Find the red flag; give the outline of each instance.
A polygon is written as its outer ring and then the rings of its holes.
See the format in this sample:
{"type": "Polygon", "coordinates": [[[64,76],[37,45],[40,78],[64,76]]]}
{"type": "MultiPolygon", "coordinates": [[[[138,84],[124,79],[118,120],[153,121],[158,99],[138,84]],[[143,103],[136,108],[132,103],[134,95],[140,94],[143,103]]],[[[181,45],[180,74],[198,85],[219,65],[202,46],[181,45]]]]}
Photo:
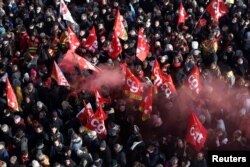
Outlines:
{"type": "Polygon", "coordinates": [[[197,94],[197,96],[200,92],[202,85],[201,87],[200,75],[198,66],[195,66],[191,71],[185,82],[185,86],[195,94],[197,94]]]}
{"type": "Polygon", "coordinates": [[[220,18],[227,14],[229,11],[228,7],[225,4],[224,0],[212,0],[208,6],[207,9],[208,12],[214,20],[218,22],[220,18]]]}
{"type": "Polygon", "coordinates": [[[153,82],[154,84],[157,88],[163,84],[163,74],[161,70],[160,66],[157,60],[155,59],[154,63],[153,70],[151,78],[155,81],[153,82]]]}
{"type": "Polygon", "coordinates": [[[164,93],[166,98],[169,99],[174,95],[178,94],[177,93],[174,83],[173,83],[171,75],[164,75],[163,79],[163,83],[160,87],[160,88],[164,93]]]}
{"type": "Polygon", "coordinates": [[[59,63],[60,64],[58,64],[61,69],[65,72],[72,73],[75,71],[75,64],[77,63],[75,59],[74,52],[75,51],[69,50],[68,50],[66,54],[65,54],[63,58],[59,63]]]}
{"type": "Polygon", "coordinates": [[[74,32],[72,31],[70,27],[68,27],[67,32],[68,32],[69,42],[69,48],[74,51],[76,50],[74,49],[76,49],[80,46],[80,42],[78,38],[74,32]]]}
{"type": "Polygon", "coordinates": [[[142,100],[143,89],[143,85],[133,73],[127,68],[126,71],[125,82],[124,91],[125,89],[125,94],[129,96],[131,98],[137,100],[142,100]]]}
{"type": "Polygon", "coordinates": [[[86,41],[83,42],[83,46],[87,49],[93,53],[95,53],[97,51],[98,47],[98,43],[96,33],[94,25],[90,31],[89,35],[86,40],[86,41]]]}
{"type": "Polygon", "coordinates": [[[97,107],[99,107],[100,103],[102,105],[104,103],[109,103],[112,101],[108,98],[105,98],[101,96],[97,88],[93,91],[95,92],[96,102],[97,107]]]}
{"type": "Polygon", "coordinates": [[[90,119],[94,114],[91,104],[89,103],[86,105],[85,101],[84,103],[84,107],[76,116],[80,121],[82,125],[86,125],[88,119],[90,119]]]}
{"type": "Polygon", "coordinates": [[[128,38],[126,30],[123,23],[124,19],[122,15],[121,15],[119,10],[117,10],[116,21],[115,19],[114,28],[114,32],[118,38],[122,39],[123,40],[127,40],[128,38]]]}
{"type": "Polygon", "coordinates": [[[152,98],[153,94],[153,86],[151,86],[148,91],[147,94],[141,104],[142,112],[143,112],[142,116],[142,120],[144,121],[150,118],[150,114],[152,113],[152,108],[153,96],[152,98]]]}
{"type": "Polygon", "coordinates": [[[115,58],[121,54],[122,52],[122,47],[118,37],[117,38],[116,33],[113,32],[112,36],[112,40],[110,44],[108,49],[108,53],[111,58],[115,58]]]}
{"type": "Polygon", "coordinates": [[[78,66],[80,70],[88,70],[88,69],[92,70],[96,72],[100,72],[100,69],[97,67],[96,67],[87,60],[84,58],[76,54],[74,54],[76,59],[78,63],[78,66]]]}
{"type": "Polygon", "coordinates": [[[141,28],[139,28],[138,36],[137,47],[136,52],[136,56],[142,61],[144,61],[146,58],[149,52],[149,43],[148,45],[147,40],[143,32],[143,29],[141,28]]]}
{"type": "Polygon", "coordinates": [[[105,138],[107,134],[106,128],[105,125],[105,120],[107,119],[107,115],[106,114],[103,110],[101,106],[100,105],[98,109],[95,113],[88,121],[87,125],[85,126],[90,130],[95,130],[97,133],[101,138],[105,138]]]}
{"type": "Polygon", "coordinates": [[[197,151],[200,151],[204,145],[205,141],[206,143],[207,136],[207,132],[206,128],[204,128],[202,124],[199,120],[194,112],[191,112],[191,113],[190,117],[186,134],[186,138],[187,142],[193,145],[197,151]]]}
{"type": "Polygon", "coordinates": [[[171,96],[177,93],[176,89],[173,83],[172,78],[170,75],[164,75],[162,72],[160,68],[160,66],[157,60],[156,61],[155,59],[154,64],[152,75],[151,77],[154,81],[154,85],[156,88],[160,88],[161,91],[163,91],[167,99],[171,98],[171,96]]]}
{"type": "Polygon", "coordinates": [[[178,19],[178,25],[181,23],[185,23],[185,22],[187,15],[187,14],[184,7],[183,6],[182,2],[181,1],[180,5],[178,19]]]}
{"type": "Polygon", "coordinates": [[[75,51],[69,50],[68,50],[64,57],[59,64],[60,68],[67,72],[72,73],[75,71],[75,67],[77,67],[81,70],[92,70],[96,72],[100,72],[100,69],[96,67],[88,61],[74,52],[75,51]]]}
{"type": "Polygon", "coordinates": [[[64,4],[64,0],[60,0],[60,12],[62,15],[64,20],[66,20],[74,24],[77,24],[74,20],[72,16],[65,3],[64,4]]]}
{"type": "Polygon", "coordinates": [[[7,101],[8,107],[15,111],[19,111],[19,109],[17,99],[12,87],[10,83],[8,78],[7,77],[6,83],[6,87],[7,101]]]}
{"type": "Polygon", "coordinates": [[[58,85],[63,86],[70,86],[70,85],[65,77],[63,73],[55,61],[54,62],[52,70],[52,74],[51,74],[57,82],[58,85]]]}

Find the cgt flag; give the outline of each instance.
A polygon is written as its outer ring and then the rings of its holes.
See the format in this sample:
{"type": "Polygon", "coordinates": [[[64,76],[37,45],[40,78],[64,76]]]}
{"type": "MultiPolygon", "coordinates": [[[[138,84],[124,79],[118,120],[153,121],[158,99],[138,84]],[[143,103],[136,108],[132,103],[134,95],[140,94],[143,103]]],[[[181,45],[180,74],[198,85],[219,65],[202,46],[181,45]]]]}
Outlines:
{"type": "Polygon", "coordinates": [[[118,57],[122,52],[122,47],[120,41],[115,32],[113,32],[112,36],[112,40],[108,48],[108,53],[110,57],[114,59],[118,57]]]}
{"type": "Polygon", "coordinates": [[[96,34],[95,27],[93,26],[89,33],[89,35],[86,40],[87,41],[83,41],[82,44],[82,46],[85,47],[85,48],[93,53],[95,53],[97,51],[98,47],[98,43],[96,34]]]}
{"type": "Polygon", "coordinates": [[[172,95],[178,94],[177,93],[174,83],[173,85],[172,77],[169,75],[164,75],[160,68],[160,66],[157,60],[155,60],[152,74],[151,78],[155,81],[153,82],[155,87],[160,89],[165,95],[167,99],[169,99],[173,96],[172,95]]]}
{"type": "Polygon", "coordinates": [[[219,19],[228,13],[229,11],[228,7],[226,6],[224,0],[212,0],[208,6],[207,9],[207,11],[215,21],[219,22],[219,19]]]}
{"type": "Polygon", "coordinates": [[[107,131],[105,125],[105,120],[107,119],[107,115],[106,114],[103,110],[101,106],[99,106],[97,111],[96,111],[92,117],[90,117],[86,126],[89,130],[95,130],[97,133],[99,137],[104,138],[106,137],[107,133],[107,131]]]}
{"type": "Polygon", "coordinates": [[[114,28],[114,32],[118,38],[119,38],[125,41],[128,39],[128,36],[125,28],[123,23],[124,21],[124,19],[122,15],[121,15],[119,10],[117,10],[116,20],[115,21],[114,28]]]}
{"type": "Polygon", "coordinates": [[[80,46],[80,42],[78,38],[75,33],[74,33],[70,27],[67,28],[69,43],[69,48],[74,51],[80,46]]]}
{"type": "Polygon", "coordinates": [[[191,71],[189,75],[185,81],[185,86],[190,90],[191,90],[192,93],[198,95],[200,93],[202,86],[201,87],[200,75],[198,66],[195,66],[191,71]]]}
{"type": "Polygon", "coordinates": [[[62,15],[64,20],[66,20],[72,23],[73,24],[77,24],[74,20],[72,16],[65,3],[64,0],[61,0],[60,3],[60,12],[62,15]]]}
{"type": "Polygon", "coordinates": [[[94,114],[91,104],[89,102],[86,106],[85,100],[84,103],[84,108],[76,115],[76,119],[77,117],[80,121],[82,125],[86,125],[88,119],[90,119],[94,114]]]}
{"type": "Polygon", "coordinates": [[[181,1],[180,5],[178,19],[178,25],[182,23],[185,23],[187,15],[187,11],[186,13],[184,6],[183,8],[183,5],[181,1]]]}
{"type": "Polygon", "coordinates": [[[165,75],[163,79],[163,83],[160,87],[160,90],[163,91],[164,94],[167,99],[170,99],[177,94],[177,92],[171,76],[172,75],[165,75]]]}
{"type": "Polygon", "coordinates": [[[94,91],[96,99],[96,105],[98,108],[101,103],[101,107],[104,103],[110,103],[111,101],[111,99],[110,98],[106,98],[102,97],[100,93],[96,87],[94,90],[94,91]]]}
{"type": "Polygon", "coordinates": [[[70,87],[70,85],[65,77],[63,73],[55,61],[54,61],[52,69],[52,74],[51,74],[53,78],[57,81],[57,85],[61,86],[65,86],[70,87]]]}
{"type": "Polygon", "coordinates": [[[12,87],[10,83],[8,77],[6,80],[6,89],[7,99],[7,103],[8,107],[15,111],[19,111],[19,109],[17,99],[12,87]]]}
{"type": "Polygon", "coordinates": [[[199,120],[195,113],[193,112],[192,111],[189,120],[188,126],[186,134],[186,138],[187,142],[193,145],[197,151],[199,151],[203,148],[205,141],[206,143],[207,136],[207,132],[206,128],[204,128],[202,124],[199,120]]]}
{"type": "Polygon", "coordinates": [[[126,68],[125,84],[124,88],[125,94],[129,96],[131,99],[138,100],[142,100],[143,89],[143,85],[135,75],[134,77],[134,74],[128,69],[130,68],[126,68]]]}
{"type": "Polygon", "coordinates": [[[152,112],[153,95],[153,86],[151,86],[148,91],[144,99],[141,104],[142,118],[143,122],[144,121],[150,118],[150,116],[152,112]]]}
{"type": "Polygon", "coordinates": [[[92,64],[89,61],[75,53],[74,51],[70,50],[68,50],[66,54],[65,54],[63,58],[60,62],[59,65],[62,70],[64,70],[64,72],[73,73],[74,73],[75,69],[75,67],[78,67],[81,71],[84,70],[92,70],[98,73],[102,71],[97,67],[92,64]]]}
{"type": "Polygon", "coordinates": [[[158,88],[159,87],[163,84],[163,74],[161,70],[160,66],[157,60],[158,59],[155,59],[152,73],[151,78],[151,79],[155,81],[153,82],[154,86],[158,88]]]}
{"type": "Polygon", "coordinates": [[[147,40],[145,36],[143,30],[144,32],[143,28],[139,28],[138,36],[137,45],[136,54],[137,58],[143,62],[146,58],[149,52],[149,47],[150,49],[149,43],[148,45],[147,40]]]}

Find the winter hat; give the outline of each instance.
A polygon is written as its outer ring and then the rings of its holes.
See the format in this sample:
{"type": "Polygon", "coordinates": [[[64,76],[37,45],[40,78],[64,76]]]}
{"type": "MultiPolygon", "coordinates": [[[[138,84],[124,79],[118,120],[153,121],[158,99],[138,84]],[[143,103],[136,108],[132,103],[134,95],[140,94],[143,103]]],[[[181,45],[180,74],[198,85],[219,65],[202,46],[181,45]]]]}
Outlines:
{"type": "Polygon", "coordinates": [[[40,108],[42,108],[43,104],[41,101],[38,101],[37,103],[37,107],[40,108]]]}
{"type": "Polygon", "coordinates": [[[4,142],[0,142],[0,147],[3,148],[5,147],[5,143],[4,142]]]}
{"type": "Polygon", "coordinates": [[[93,138],[97,136],[97,135],[96,131],[90,131],[89,133],[88,131],[88,136],[91,138],[93,138]]]}
{"type": "Polygon", "coordinates": [[[117,144],[114,145],[114,149],[116,152],[120,152],[123,148],[123,146],[117,143],[117,144]]]}
{"type": "Polygon", "coordinates": [[[106,148],[107,145],[105,140],[104,140],[100,143],[100,147],[98,148],[106,148]]]}
{"type": "Polygon", "coordinates": [[[32,166],[33,167],[41,167],[41,166],[37,160],[33,160],[31,164],[32,166]]]}
{"type": "Polygon", "coordinates": [[[17,124],[21,121],[21,117],[19,115],[15,115],[17,116],[14,116],[14,120],[15,124],[17,124]]]}
{"type": "Polygon", "coordinates": [[[2,132],[6,133],[7,131],[8,133],[9,128],[7,124],[3,124],[1,127],[2,132]]]}
{"type": "Polygon", "coordinates": [[[12,82],[12,86],[14,87],[21,86],[21,83],[19,79],[14,79],[12,82]]]}
{"type": "Polygon", "coordinates": [[[172,157],[170,160],[170,164],[173,165],[177,164],[178,162],[178,158],[176,157],[172,157]]]}
{"type": "Polygon", "coordinates": [[[200,44],[196,41],[192,41],[191,46],[193,47],[191,48],[195,50],[198,49],[199,45],[200,44]]]}
{"type": "Polygon", "coordinates": [[[171,44],[167,44],[166,46],[166,50],[169,51],[173,51],[173,45],[171,44]]]}
{"type": "Polygon", "coordinates": [[[238,58],[237,63],[240,65],[244,64],[243,63],[243,59],[242,58],[238,58]]]}
{"type": "Polygon", "coordinates": [[[198,56],[201,52],[200,50],[194,50],[193,54],[194,56],[198,56]]]}

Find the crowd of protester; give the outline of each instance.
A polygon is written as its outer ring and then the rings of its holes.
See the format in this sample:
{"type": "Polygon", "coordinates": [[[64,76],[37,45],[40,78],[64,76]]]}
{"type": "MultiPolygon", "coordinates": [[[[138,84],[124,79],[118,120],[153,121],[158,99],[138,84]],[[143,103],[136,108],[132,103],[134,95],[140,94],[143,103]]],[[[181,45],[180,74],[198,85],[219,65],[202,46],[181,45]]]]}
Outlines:
{"type": "MultiPolygon", "coordinates": [[[[96,0],[72,0],[67,5],[78,26],[68,24],[61,16],[59,6],[60,0],[1,0],[0,5],[0,77],[7,73],[12,86],[15,92],[21,112],[13,112],[7,105],[5,82],[0,82],[0,167],[8,166],[13,167],[25,166],[40,167],[58,166],[111,167],[125,166],[144,167],[207,167],[206,156],[207,150],[250,150],[250,134],[249,130],[250,114],[250,97],[248,85],[249,78],[250,42],[250,2],[246,0],[235,0],[234,4],[228,3],[229,13],[216,22],[205,11],[209,1],[201,0],[187,0],[182,2],[189,16],[184,24],[177,26],[178,14],[180,0],[96,0]],[[106,122],[107,134],[106,138],[100,138],[95,131],[88,131],[75,116],[83,108],[83,99],[95,108],[95,95],[87,90],[58,86],[51,76],[51,67],[54,60],[59,62],[68,49],[68,42],[66,36],[67,26],[71,26],[81,41],[86,39],[92,26],[95,26],[98,39],[98,51],[93,53],[80,46],[75,52],[91,61],[94,65],[106,64],[111,68],[119,68],[119,63],[126,62],[138,78],[145,82],[145,77],[150,78],[154,61],[156,57],[164,73],[171,74],[177,90],[181,87],[190,70],[196,65],[200,68],[202,82],[208,85],[216,81],[224,82],[225,94],[231,90],[239,90],[230,96],[233,101],[232,108],[224,108],[222,103],[219,108],[209,101],[210,95],[193,100],[190,108],[194,110],[209,131],[208,139],[203,149],[199,153],[185,141],[185,125],[181,126],[184,118],[172,115],[181,114],[177,110],[181,108],[177,97],[172,100],[162,99],[164,105],[155,107],[151,119],[142,123],[137,105],[131,105],[131,101],[122,94],[122,89],[108,91],[100,89],[103,95],[111,98],[111,104],[105,104],[104,109],[108,116],[106,122]],[[123,51],[117,60],[109,58],[107,51],[112,32],[117,8],[126,20],[125,26],[128,33],[128,40],[122,41],[123,51]],[[142,62],[134,56],[136,52],[137,32],[139,27],[144,27],[144,32],[150,44],[150,52],[146,60],[142,62]],[[202,19],[204,25],[198,23],[202,19]]],[[[82,72],[78,71],[77,75],[93,75],[91,71],[82,72]]],[[[75,82],[71,77],[66,70],[65,74],[70,83],[75,82]]]]}

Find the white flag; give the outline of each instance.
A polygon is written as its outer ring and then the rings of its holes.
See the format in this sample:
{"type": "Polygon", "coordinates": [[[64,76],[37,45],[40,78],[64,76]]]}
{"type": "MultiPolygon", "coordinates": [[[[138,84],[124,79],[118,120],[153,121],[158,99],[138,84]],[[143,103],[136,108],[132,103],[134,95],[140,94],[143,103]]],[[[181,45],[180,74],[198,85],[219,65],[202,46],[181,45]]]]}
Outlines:
{"type": "Polygon", "coordinates": [[[60,3],[60,11],[63,17],[63,19],[68,21],[74,24],[77,24],[74,20],[72,16],[65,3],[64,0],[61,0],[60,3]]]}

